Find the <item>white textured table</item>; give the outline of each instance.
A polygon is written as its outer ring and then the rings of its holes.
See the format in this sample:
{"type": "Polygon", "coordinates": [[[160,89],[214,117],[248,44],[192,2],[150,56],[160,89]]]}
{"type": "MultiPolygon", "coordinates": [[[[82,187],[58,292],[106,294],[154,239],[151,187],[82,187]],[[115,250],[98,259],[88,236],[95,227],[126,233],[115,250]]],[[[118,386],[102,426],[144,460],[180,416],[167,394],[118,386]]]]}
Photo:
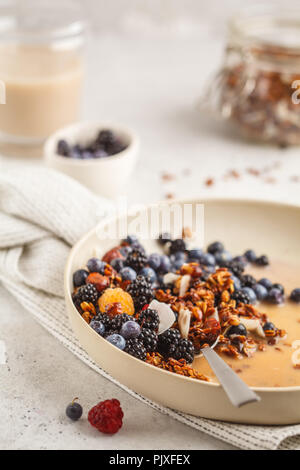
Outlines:
{"type": "MultiPolygon", "coordinates": [[[[300,203],[300,183],[295,181],[300,174],[300,152],[298,148],[282,150],[276,148],[255,146],[232,138],[220,125],[216,126],[195,112],[195,104],[207,78],[218,63],[222,49],[221,42],[205,36],[193,37],[173,37],[123,34],[118,36],[106,35],[93,40],[89,53],[89,74],[84,113],[86,118],[120,121],[135,128],[142,139],[141,158],[130,185],[129,202],[152,202],[171,194],[177,197],[212,196],[252,197],[300,203]],[[248,172],[249,168],[265,170],[258,178],[248,172]],[[173,180],[164,183],[161,177],[163,172],[171,173],[173,180]],[[210,187],[204,183],[210,177],[215,181],[210,187]]],[[[8,365],[0,365],[0,448],[10,449],[55,448],[68,449],[113,448],[118,449],[145,448],[168,449],[228,449],[232,447],[173,420],[140,403],[84,365],[37,324],[24,309],[0,288],[0,340],[5,341],[8,355],[8,365]],[[123,431],[112,437],[104,436],[93,430],[85,419],[74,425],[64,415],[65,406],[74,396],[78,396],[86,411],[104,397],[116,397],[121,401],[126,417],[123,431]]]]}

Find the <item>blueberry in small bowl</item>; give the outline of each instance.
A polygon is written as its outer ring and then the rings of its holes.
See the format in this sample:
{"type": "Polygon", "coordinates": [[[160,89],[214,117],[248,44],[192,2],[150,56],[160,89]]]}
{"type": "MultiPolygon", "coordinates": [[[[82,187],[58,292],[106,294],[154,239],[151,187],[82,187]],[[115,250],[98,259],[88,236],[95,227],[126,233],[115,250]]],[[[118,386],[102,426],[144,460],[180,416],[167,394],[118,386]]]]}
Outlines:
{"type": "Polygon", "coordinates": [[[139,140],[134,131],[123,126],[113,124],[97,122],[82,122],[60,129],[47,139],[44,148],[44,157],[47,165],[70,176],[86,186],[92,191],[105,197],[115,197],[122,193],[137,161],[139,146],[139,140]]]}

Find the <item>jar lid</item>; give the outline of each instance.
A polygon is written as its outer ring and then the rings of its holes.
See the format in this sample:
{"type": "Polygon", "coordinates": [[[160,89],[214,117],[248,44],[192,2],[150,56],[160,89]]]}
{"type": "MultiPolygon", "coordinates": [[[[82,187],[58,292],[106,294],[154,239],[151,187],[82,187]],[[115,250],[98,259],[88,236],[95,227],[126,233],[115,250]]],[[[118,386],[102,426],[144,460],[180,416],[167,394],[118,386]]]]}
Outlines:
{"type": "Polygon", "coordinates": [[[290,9],[287,5],[286,9],[270,6],[263,5],[259,6],[250,7],[242,11],[231,19],[229,23],[229,28],[232,39],[244,44],[271,47],[278,48],[299,54],[300,50],[300,8],[290,9]]]}
{"type": "Polygon", "coordinates": [[[0,42],[15,42],[29,44],[50,44],[68,41],[77,42],[82,42],[86,27],[86,21],[84,20],[81,8],[71,0],[25,0],[9,0],[0,6],[0,42]]]}

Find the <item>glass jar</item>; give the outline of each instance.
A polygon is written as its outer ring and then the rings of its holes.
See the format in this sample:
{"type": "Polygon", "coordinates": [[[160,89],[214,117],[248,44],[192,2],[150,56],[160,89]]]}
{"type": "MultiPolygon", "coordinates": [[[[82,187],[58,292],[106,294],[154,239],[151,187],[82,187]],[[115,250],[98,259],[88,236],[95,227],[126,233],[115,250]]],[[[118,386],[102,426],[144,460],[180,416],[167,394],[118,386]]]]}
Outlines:
{"type": "Polygon", "coordinates": [[[85,33],[85,24],[82,20],[80,11],[74,2],[64,0],[58,1],[15,0],[7,2],[0,9],[0,141],[10,144],[26,146],[39,145],[52,133],[59,128],[77,120],[79,116],[83,74],[83,48],[85,33]]]}
{"type": "Polygon", "coordinates": [[[300,11],[283,11],[276,9],[260,9],[254,8],[233,18],[229,24],[229,32],[224,63],[221,69],[211,83],[208,90],[209,105],[244,135],[252,139],[272,142],[284,146],[294,144],[300,144],[300,92],[299,88],[300,82],[300,11]]]}

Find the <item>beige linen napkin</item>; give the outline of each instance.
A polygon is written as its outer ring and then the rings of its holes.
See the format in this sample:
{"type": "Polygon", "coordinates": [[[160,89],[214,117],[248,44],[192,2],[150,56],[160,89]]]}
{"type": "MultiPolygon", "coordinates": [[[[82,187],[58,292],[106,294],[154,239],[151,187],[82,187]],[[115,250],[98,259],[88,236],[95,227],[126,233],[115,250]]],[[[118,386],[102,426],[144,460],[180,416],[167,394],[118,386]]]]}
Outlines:
{"type": "Polygon", "coordinates": [[[300,449],[300,425],[273,427],[240,425],[214,421],[195,417],[163,407],[141,396],[119,383],[96,365],[82,348],[73,334],[66,314],[63,296],[63,274],[65,262],[71,246],[80,236],[100,221],[96,217],[99,207],[108,207],[108,201],[95,197],[86,189],[73,180],[52,170],[40,167],[16,165],[0,166],[0,280],[4,286],[25,308],[43,326],[72,352],[93,369],[138,399],[158,410],[194,428],[244,449],[300,449]]]}

